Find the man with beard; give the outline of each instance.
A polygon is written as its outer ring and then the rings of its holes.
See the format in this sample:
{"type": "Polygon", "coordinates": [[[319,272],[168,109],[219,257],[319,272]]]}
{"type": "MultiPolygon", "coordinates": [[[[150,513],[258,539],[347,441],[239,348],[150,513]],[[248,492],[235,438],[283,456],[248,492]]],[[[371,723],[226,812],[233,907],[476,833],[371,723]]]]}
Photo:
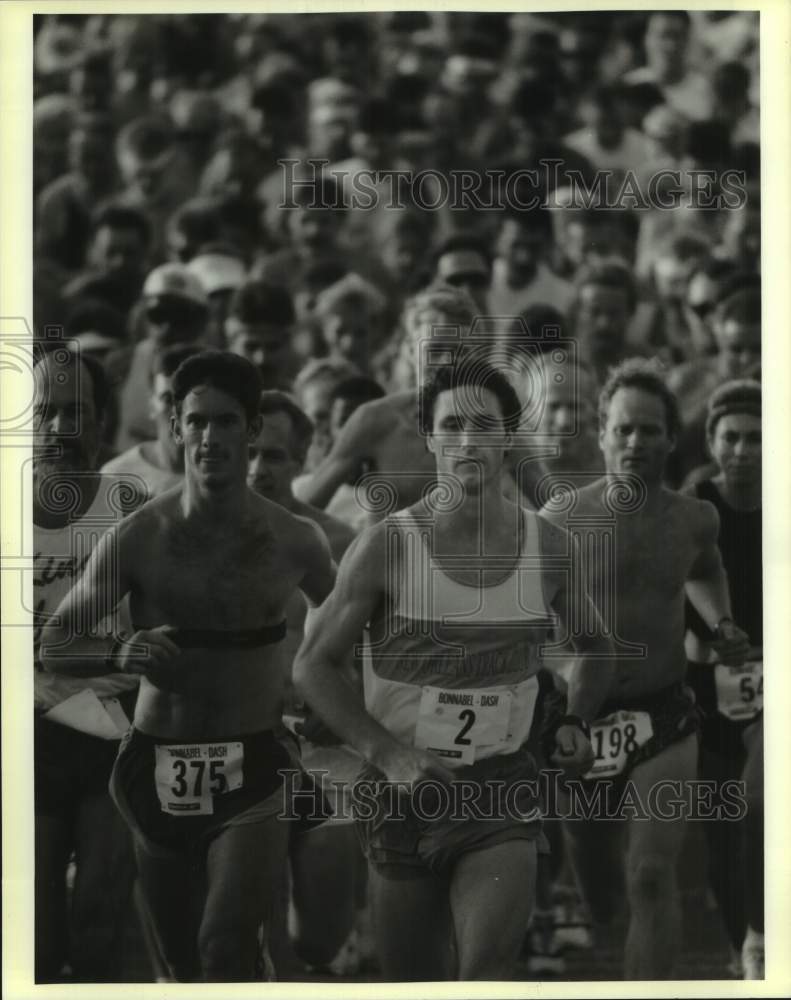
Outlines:
{"type": "MultiPolygon", "coordinates": [[[[114,671],[95,677],[77,671],[69,677],[53,673],[42,666],[41,633],[80,574],[96,542],[122,514],[122,490],[115,478],[100,476],[95,470],[100,441],[100,427],[108,400],[108,385],[100,364],[63,344],[42,358],[35,366],[33,412],[36,435],[33,470],[34,571],[34,632],[35,904],[35,981],[56,983],[67,961],[77,982],[109,982],[117,977],[121,938],[134,876],[132,844],[107,792],[110,773],[135,700],[137,677],[114,671]],[[71,901],[71,920],[67,916],[66,870],[72,851],[76,853],[77,869],[71,901]]],[[[91,660],[87,657],[77,662],[90,673],[91,660]]]]}
{"type": "Polygon", "coordinates": [[[246,484],[249,447],[259,435],[260,377],[250,362],[229,353],[206,352],[186,360],[173,377],[173,432],[185,455],[185,485],[145,504],[100,541],[77,587],[66,596],[41,641],[45,665],[63,675],[101,676],[116,669],[141,681],[134,722],[124,740],[112,775],[111,792],[134,837],[140,880],[163,955],[177,981],[250,981],[256,977],[259,928],[270,921],[286,859],[290,825],[280,819],[286,806],[287,774],[298,766],[298,748],[281,723],[288,678],[285,609],[298,588],[312,604],[322,602],[333,586],[334,572],[326,540],[313,525],[255,494],[246,484]],[[108,640],[90,636],[102,603],[102,582],[111,573],[117,580],[116,602],[129,595],[132,632],[108,640]],[[75,622],[85,622],[89,635],[76,635],[75,622]]]}

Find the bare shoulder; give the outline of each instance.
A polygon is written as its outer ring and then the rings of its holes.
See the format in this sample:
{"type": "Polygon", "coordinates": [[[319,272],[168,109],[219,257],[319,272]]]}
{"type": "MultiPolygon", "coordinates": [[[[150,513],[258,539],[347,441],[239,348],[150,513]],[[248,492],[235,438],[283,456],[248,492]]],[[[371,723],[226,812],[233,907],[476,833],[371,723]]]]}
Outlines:
{"type": "Polygon", "coordinates": [[[543,555],[553,557],[566,557],[569,553],[571,542],[571,535],[563,526],[562,521],[546,515],[543,510],[534,515],[539,526],[541,551],[543,555]]]}
{"type": "Polygon", "coordinates": [[[299,503],[295,512],[299,516],[313,522],[320,527],[328,539],[334,560],[338,561],[354,539],[356,534],[351,527],[344,522],[321,509],[305,503],[299,503]]]}
{"type": "Polygon", "coordinates": [[[687,525],[694,536],[707,541],[712,539],[716,540],[719,529],[720,520],[716,507],[707,500],[700,499],[689,494],[665,490],[668,508],[678,521],[687,525]]]}
{"type": "Polygon", "coordinates": [[[570,484],[566,487],[559,489],[541,509],[540,514],[543,519],[555,526],[563,526],[571,514],[578,515],[582,513],[600,512],[603,508],[604,504],[603,496],[606,488],[606,478],[602,477],[582,487],[578,487],[570,484]]]}
{"type": "Polygon", "coordinates": [[[315,521],[309,517],[297,514],[257,494],[253,494],[253,510],[256,520],[265,529],[264,533],[270,540],[273,536],[279,546],[283,546],[292,556],[303,557],[310,560],[321,552],[329,552],[329,544],[325,534],[315,521]]]}
{"type": "Polygon", "coordinates": [[[144,503],[121,521],[117,527],[118,536],[125,545],[134,546],[136,550],[148,544],[166,531],[168,526],[183,516],[181,511],[180,500],[182,489],[179,485],[144,503]]]}

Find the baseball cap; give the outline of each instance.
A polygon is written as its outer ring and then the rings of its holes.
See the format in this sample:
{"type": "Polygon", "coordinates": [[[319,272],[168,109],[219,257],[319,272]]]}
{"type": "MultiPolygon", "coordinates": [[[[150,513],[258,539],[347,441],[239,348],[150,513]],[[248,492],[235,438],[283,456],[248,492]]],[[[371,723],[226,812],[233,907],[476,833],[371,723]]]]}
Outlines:
{"type": "Polygon", "coordinates": [[[187,270],[198,279],[206,295],[210,296],[218,292],[228,290],[234,290],[242,285],[246,277],[246,270],[241,260],[235,255],[217,250],[200,253],[193,258],[186,266],[187,270]]]}
{"type": "Polygon", "coordinates": [[[159,266],[150,272],[145,281],[142,294],[144,298],[151,298],[169,296],[184,299],[194,304],[206,307],[208,305],[206,293],[198,277],[183,265],[172,263],[167,263],[159,266]]]}

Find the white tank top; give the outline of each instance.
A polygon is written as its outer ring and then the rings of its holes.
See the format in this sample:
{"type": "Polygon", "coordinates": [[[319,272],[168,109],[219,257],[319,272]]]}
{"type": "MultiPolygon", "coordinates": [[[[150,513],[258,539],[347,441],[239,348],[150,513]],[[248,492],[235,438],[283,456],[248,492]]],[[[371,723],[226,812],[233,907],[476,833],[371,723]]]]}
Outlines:
{"type": "MultiPolygon", "coordinates": [[[[111,696],[135,688],[139,682],[136,677],[118,673],[95,677],[77,678],[52,673],[38,665],[38,650],[43,627],[53,616],[59,604],[80,576],[94,548],[104,533],[122,517],[118,491],[124,487],[120,477],[102,476],[93,502],[81,518],[53,530],[33,525],[34,652],[36,665],[34,680],[34,702],[37,709],[48,710],[86,689],[92,689],[99,698],[111,696]]],[[[102,620],[98,634],[117,634],[119,629],[132,632],[126,598],[116,613],[102,620]]]]}
{"type": "Polygon", "coordinates": [[[410,511],[400,511],[388,520],[394,552],[400,552],[388,606],[366,631],[364,662],[365,701],[367,710],[401,742],[435,751],[448,766],[462,766],[487,757],[515,752],[528,739],[539,688],[536,674],[541,665],[539,651],[557,622],[545,597],[540,544],[541,529],[537,515],[523,509],[523,545],[511,574],[494,586],[466,586],[451,579],[432,556],[429,545],[430,525],[420,525],[410,511]]]}

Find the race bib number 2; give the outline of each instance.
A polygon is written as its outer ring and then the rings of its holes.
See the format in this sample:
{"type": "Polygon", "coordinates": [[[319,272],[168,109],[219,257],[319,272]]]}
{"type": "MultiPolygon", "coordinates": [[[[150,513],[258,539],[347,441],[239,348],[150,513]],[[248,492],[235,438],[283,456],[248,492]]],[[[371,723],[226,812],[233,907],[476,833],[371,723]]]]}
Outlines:
{"type": "Polygon", "coordinates": [[[507,739],[513,694],[505,690],[450,690],[427,686],[423,690],[415,736],[415,747],[429,750],[446,760],[448,764],[467,765],[474,763],[478,747],[499,745],[507,739]]]}
{"type": "Polygon", "coordinates": [[[213,797],[242,787],[244,752],[242,742],[221,742],[206,744],[156,745],[155,784],[162,810],[167,813],[184,816],[213,815],[213,797]]]}
{"type": "Polygon", "coordinates": [[[596,721],[591,728],[591,743],[595,756],[595,762],[585,778],[598,778],[620,774],[624,769],[630,754],[648,741],[654,735],[650,716],[644,712],[635,712],[621,711],[596,721]]]}
{"type": "Polygon", "coordinates": [[[763,708],[763,686],[762,661],[746,663],[738,667],[730,667],[720,663],[715,666],[715,679],[718,711],[727,718],[734,721],[750,720],[763,708]]]}

